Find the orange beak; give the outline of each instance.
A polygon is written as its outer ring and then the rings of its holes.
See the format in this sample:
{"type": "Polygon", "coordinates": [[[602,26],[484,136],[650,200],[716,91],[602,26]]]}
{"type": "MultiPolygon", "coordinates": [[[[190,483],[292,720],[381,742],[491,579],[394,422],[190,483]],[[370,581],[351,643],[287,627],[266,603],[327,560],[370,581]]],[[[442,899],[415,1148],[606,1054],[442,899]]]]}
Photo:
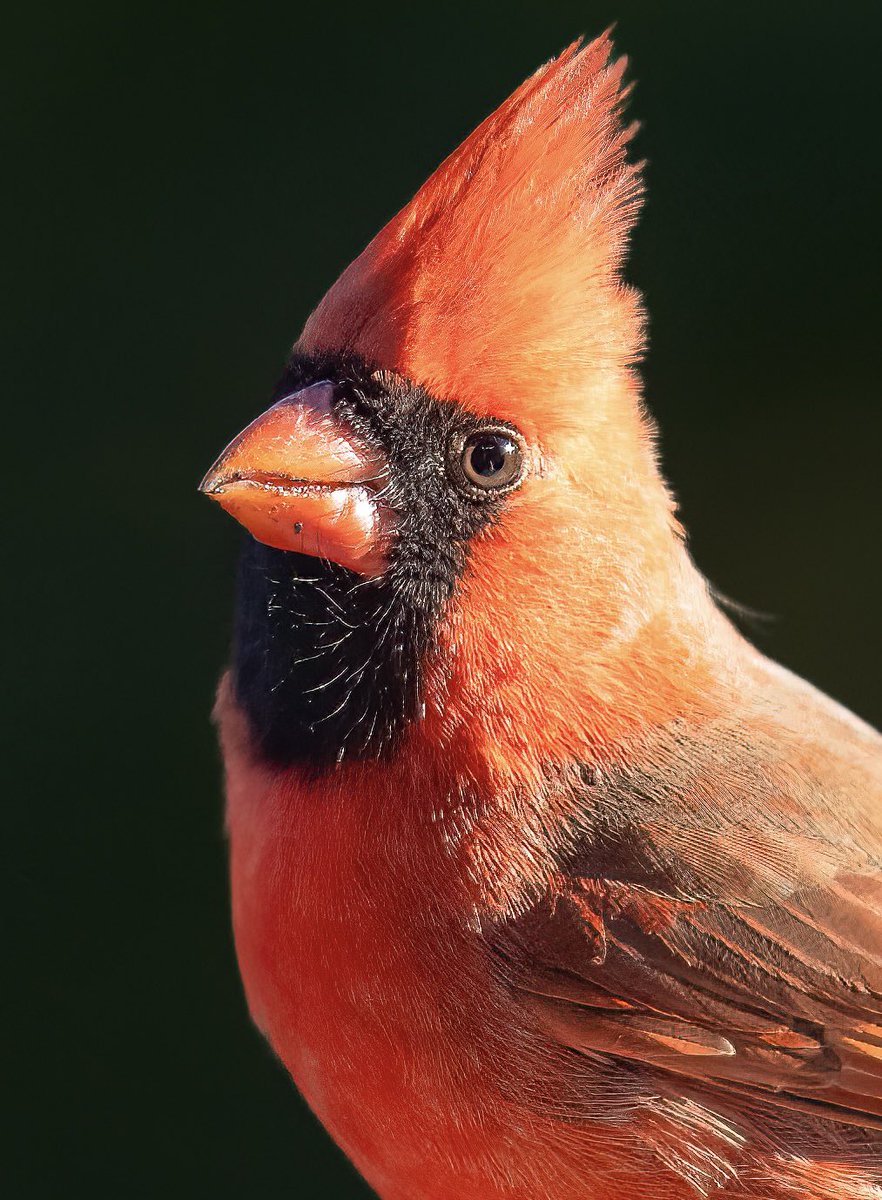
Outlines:
{"type": "Polygon", "coordinates": [[[382,514],[377,493],[386,480],[382,457],[358,443],[352,431],[331,413],[332,383],[321,381],[279,401],[247,427],[225,449],[200,484],[200,490],[221,505],[259,541],[273,547],[327,559],[369,578],[381,574],[387,563],[388,515],[382,514]]]}

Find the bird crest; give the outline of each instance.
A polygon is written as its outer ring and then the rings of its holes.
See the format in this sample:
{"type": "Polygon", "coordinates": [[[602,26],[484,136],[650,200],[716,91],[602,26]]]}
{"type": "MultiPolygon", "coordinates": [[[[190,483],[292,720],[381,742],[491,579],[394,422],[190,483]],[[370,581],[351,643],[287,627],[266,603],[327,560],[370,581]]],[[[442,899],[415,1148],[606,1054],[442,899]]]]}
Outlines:
{"type": "Polygon", "coordinates": [[[540,404],[543,392],[570,384],[583,394],[603,372],[623,370],[641,354],[643,324],[638,297],[621,282],[621,267],[627,239],[641,203],[640,167],[626,158],[633,127],[622,123],[624,58],[611,61],[611,42],[605,34],[584,47],[577,42],[531,76],[444,161],[405,208],[392,219],[338,279],[309,318],[296,348],[303,351],[332,350],[355,353],[367,362],[410,378],[440,397],[458,399],[474,411],[504,415],[511,395],[540,404]]]}

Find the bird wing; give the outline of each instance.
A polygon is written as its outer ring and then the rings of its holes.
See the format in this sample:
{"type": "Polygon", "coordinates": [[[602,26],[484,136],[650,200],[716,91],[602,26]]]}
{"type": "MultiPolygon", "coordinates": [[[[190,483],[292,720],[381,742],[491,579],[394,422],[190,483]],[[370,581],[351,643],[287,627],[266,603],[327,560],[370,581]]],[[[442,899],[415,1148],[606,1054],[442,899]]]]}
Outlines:
{"type": "Polygon", "coordinates": [[[518,919],[497,930],[493,945],[510,983],[525,995],[546,1030],[565,1047],[634,1060],[678,1075],[750,1091],[783,1106],[825,1108],[827,1116],[852,1124],[882,1125],[882,971],[878,949],[882,942],[882,878],[839,877],[830,888],[771,906],[679,899],[646,891],[640,885],[573,877],[518,919]]]}
{"type": "Polygon", "coordinates": [[[748,713],[696,729],[682,723],[634,749],[640,764],[603,771],[571,768],[556,775],[550,790],[570,794],[578,814],[550,888],[530,907],[486,931],[501,970],[555,1042],[576,1051],[634,1061],[688,1084],[711,1085],[734,1096],[795,1108],[847,1124],[882,1127],[882,874],[878,857],[882,800],[882,738],[797,680],[770,666],[762,705],[748,713]]]}

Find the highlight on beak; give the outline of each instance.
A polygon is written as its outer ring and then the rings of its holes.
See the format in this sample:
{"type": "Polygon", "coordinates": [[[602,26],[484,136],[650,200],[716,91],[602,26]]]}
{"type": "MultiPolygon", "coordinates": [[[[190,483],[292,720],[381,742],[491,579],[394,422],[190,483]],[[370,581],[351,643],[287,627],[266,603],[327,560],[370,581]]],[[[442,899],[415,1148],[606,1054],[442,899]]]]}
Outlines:
{"type": "Polygon", "coordinates": [[[199,490],[220,504],[260,542],[273,547],[328,559],[369,578],[381,574],[387,565],[388,513],[382,513],[377,493],[386,481],[383,457],[359,443],[349,428],[332,413],[333,384],[325,380],[283,398],[250,424],[226,448],[201,482],[199,490]]]}

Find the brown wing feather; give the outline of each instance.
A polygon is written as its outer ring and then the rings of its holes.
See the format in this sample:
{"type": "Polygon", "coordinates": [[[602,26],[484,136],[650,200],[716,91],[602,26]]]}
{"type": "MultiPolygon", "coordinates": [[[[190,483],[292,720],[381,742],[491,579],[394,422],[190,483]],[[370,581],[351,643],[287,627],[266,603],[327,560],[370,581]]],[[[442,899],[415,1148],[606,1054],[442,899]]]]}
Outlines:
{"type": "Polygon", "coordinates": [[[791,910],[739,908],[706,901],[670,901],[622,884],[570,879],[567,891],[548,897],[522,918],[497,931],[495,948],[505,963],[509,980],[526,995],[546,1030],[570,1048],[625,1057],[696,1080],[731,1082],[762,1090],[764,1099],[785,1104],[797,1098],[828,1107],[830,1117],[870,1126],[882,1112],[882,993],[868,985],[863,957],[854,951],[852,970],[841,973],[848,952],[830,942],[830,962],[821,959],[815,922],[805,925],[809,947],[802,960],[791,910]]]}
{"type": "Polygon", "coordinates": [[[627,1059],[680,1080],[685,1095],[694,1084],[782,1108],[799,1108],[844,1124],[882,1129],[882,873],[879,862],[882,791],[882,739],[800,682],[769,665],[761,704],[711,728],[668,730],[636,747],[628,767],[559,772],[549,787],[578,794],[577,817],[550,891],[528,911],[487,931],[501,968],[554,1041],[575,1050],[627,1059]]]}

